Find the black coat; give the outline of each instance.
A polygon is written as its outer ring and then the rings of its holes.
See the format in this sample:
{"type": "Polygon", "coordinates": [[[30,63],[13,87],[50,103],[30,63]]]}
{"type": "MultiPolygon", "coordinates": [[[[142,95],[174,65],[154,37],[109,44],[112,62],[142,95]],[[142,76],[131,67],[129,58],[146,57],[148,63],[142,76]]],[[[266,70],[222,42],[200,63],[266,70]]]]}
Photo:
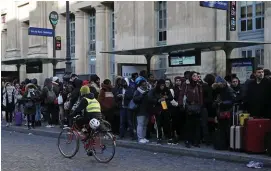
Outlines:
{"type": "Polygon", "coordinates": [[[250,81],[247,86],[244,99],[245,106],[248,111],[251,115],[251,116],[260,117],[271,118],[271,80],[269,79],[264,78],[258,85],[256,81],[257,80],[250,81]]]}
{"type": "Polygon", "coordinates": [[[148,116],[148,110],[149,106],[148,99],[148,93],[147,91],[143,93],[138,90],[137,89],[134,93],[134,95],[133,99],[134,103],[138,105],[138,107],[136,111],[138,117],[139,116],[148,116]]]}

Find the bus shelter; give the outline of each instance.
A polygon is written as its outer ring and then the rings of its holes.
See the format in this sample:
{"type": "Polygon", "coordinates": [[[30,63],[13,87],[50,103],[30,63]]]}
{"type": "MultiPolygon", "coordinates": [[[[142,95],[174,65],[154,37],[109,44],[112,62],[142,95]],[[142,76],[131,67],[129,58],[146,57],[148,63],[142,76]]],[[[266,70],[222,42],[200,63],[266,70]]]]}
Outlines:
{"type": "MultiPolygon", "coordinates": [[[[15,65],[17,67],[17,71],[19,74],[21,65],[25,65],[29,63],[34,63],[41,62],[43,64],[50,64],[50,62],[53,66],[55,65],[59,62],[63,62],[67,61],[66,58],[44,58],[39,57],[35,58],[12,58],[4,60],[1,61],[2,65],[15,65]]],[[[55,75],[55,70],[53,72],[55,75]]],[[[70,59],[73,60],[77,60],[75,59],[70,59]]]]}
{"type": "Polygon", "coordinates": [[[150,73],[151,59],[153,56],[158,55],[163,55],[167,54],[174,53],[189,51],[194,51],[192,50],[203,52],[217,51],[222,50],[224,51],[226,55],[226,59],[229,59],[231,55],[232,50],[236,48],[240,48],[259,45],[270,44],[271,44],[271,43],[264,42],[244,41],[209,41],[205,42],[197,42],[187,43],[168,45],[162,46],[158,46],[146,48],[134,49],[127,50],[111,51],[103,51],[99,53],[105,53],[119,55],[142,55],[146,58],[147,64],[147,72],[150,73]]]}

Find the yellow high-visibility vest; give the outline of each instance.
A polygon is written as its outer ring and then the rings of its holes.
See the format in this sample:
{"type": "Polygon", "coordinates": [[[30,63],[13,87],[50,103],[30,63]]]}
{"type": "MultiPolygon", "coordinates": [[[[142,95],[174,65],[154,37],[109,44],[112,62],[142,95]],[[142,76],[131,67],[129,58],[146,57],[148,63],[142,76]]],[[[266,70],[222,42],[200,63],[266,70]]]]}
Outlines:
{"type": "Polygon", "coordinates": [[[88,106],[86,108],[86,112],[91,113],[98,113],[99,112],[100,114],[101,110],[100,104],[95,98],[93,99],[84,98],[88,101],[88,106]]]}

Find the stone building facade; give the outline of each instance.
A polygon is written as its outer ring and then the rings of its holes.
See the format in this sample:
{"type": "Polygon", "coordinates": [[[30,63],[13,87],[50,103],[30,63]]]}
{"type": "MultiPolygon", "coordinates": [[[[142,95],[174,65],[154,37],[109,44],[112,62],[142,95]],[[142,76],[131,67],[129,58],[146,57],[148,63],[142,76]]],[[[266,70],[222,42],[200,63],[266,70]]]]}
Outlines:
{"type": "MultiPolygon", "coordinates": [[[[118,74],[118,63],[136,63],[141,64],[146,62],[144,56],[122,56],[105,54],[101,54],[100,51],[121,50],[191,42],[225,40],[226,38],[226,11],[201,7],[198,2],[173,1],[163,2],[155,2],[147,1],[143,2],[131,1],[124,2],[80,1],[70,1],[70,32],[71,40],[70,49],[72,58],[78,58],[72,63],[74,73],[81,74],[90,74],[97,73],[102,79],[109,78],[111,79],[118,74]]],[[[22,57],[52,57],[52,49],[53,41],[51,37],[28,36],[28,27],[52,28],[48,19],[50,11],[57,11],[59,14],[59,21],[56,28],[56,36],[61,36],[62,49],[56,52],[56,58],[66,58],[66,30],[65,1],[6,1],[1,10],[2,21],[1,28],[1,59],[21,58],[22,57]]],[[[271,2],[250,1],[253,2],[237,2],[237,30],[230,33],[230,40],[240,40],[271,41],[271,34],[268,28],[271,28],[271,2]],[[259,24],[258,18],[263,17],[259,24]]],[[[202,53],[201,66],[189,67],[179,67],[169,68],[167,62],[167,56],[157,56],[152,58],[151,64],[151,69],[156,73],[163,72],[169,76],[180,75],[187,70],[195,70],[203,74],[214,72],[225,74],[226,64],[225,55],[223,51],[209,52],[202,53]]],[[[249,49],[234,50],[232,53],[232,58],[245,57],[256,57],[261,58],[261,64],[267,68],[271,68],[270,54],[271,50],[270,45],[264,45],[266,46],[249,49]],[[257,56],[260,48],[261,54],[257,56]]],[[[25,66],[21,66],[20,79],[37,77],[40,81],[53,75],[52,65],[48,64],[44,64],[43,69],[43,74],[26,74],[25,70],[25,66]]],[[[9,70],[16,70],[16,66],[6,66],[2,65],[2,71],[9,70]]],[[[65,68],[65,62],[57,64],[57,68],[65,68]]]]}

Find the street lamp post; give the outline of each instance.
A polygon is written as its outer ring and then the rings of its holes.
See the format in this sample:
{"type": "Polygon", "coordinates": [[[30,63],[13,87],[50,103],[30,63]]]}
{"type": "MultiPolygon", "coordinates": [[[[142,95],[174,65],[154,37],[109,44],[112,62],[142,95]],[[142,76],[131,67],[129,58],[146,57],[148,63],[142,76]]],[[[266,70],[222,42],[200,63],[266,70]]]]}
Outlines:
{"type": "Polygon", "coordinates": [[[65,73],[68,75],[72,73],[71,62],[70,46],[70,14],[69,5],[69,1],[66,1],[66,68],[65,73]]]}
{"type": "MultiPolygon", "coordinates": [[[[57,23],[58,23],[59,17],[58,13],[56,11],[52,11],[49,15],[49,20],[52,26],[53,30],[53,56],[54,60],[56,57],[56,53],[55,40],[56,34],[55,36],[55,31],[57,23]]],[[[56,68],[56,66],[57,62],[55,61],[53,61],[53,76],[55,76],[56,68]]]]}

